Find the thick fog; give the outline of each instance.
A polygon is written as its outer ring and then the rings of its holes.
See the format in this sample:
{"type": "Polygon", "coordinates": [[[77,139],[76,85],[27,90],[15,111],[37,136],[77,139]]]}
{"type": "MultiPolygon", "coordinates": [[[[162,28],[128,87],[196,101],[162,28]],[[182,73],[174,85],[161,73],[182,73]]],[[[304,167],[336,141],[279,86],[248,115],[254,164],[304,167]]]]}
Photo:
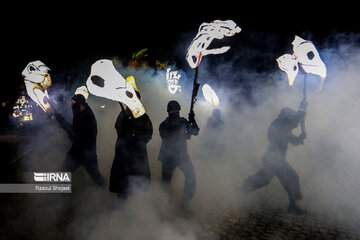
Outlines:
{"type": "MultiPolygon", "coordinates": [[[[268,186],[246,195],[239,192],[239,188],[245,179],[259,170],[262,166],[261,158],[268,146],[267,132],[270,125],[284,107],[298,109],[302,96],[304,74],[299,73],[293,86],[288,86],[286,74],[274,65],[273,71],[262,72],[246,67],[234,65],[231,60],[224,58],[215,63],[206,60],[214,56],[207,55],[199,67],[199,84],[209,83],[219,96],[221,115],[225,124],[223,131],[217,132],[207,129],[206,123],[214,107],[205,101],[200,88],[195,108],[195,117],[200,128],[200,136],[193,136],[187,143],[189,154],[195,168],[197,185],[195,197],[190,203],[195,212],[194,218],[185,218],[178,213],[184,178],[178,168],[175,172],[170,189],[166,190],[161,185],[161,163],[157,160],[161,142],[158,127],[167,116],[166,107],[170,100],[177,100],[182,108],[180,115],[187,118],[189,110],[194,72],[191,68],[181,69],[173,68],[181,73],[180,84],[182,88],[182,93],[172,94],[166,88],[165,72],[152,69],[129,69],[114,56],[113,60],[119,72],[124,76],[133,75],[141,95],[141,99],[152,122],[154,130],[152,139],[147,146],[151,171],[151,184],[147,192],[137,192],[122,206],[118,208],[116,195],[108,191],[109,175],[115,152],[116,133],[114,125],[121,108],[117,102],[90,95],[88,101],[96,117],[98,126],[97,149],[99,168],[107,181],[107,186],[103,188],[96,186],[82,167],[72,174],[72,194],[26,194],[23,216],[18,216],[25,229],[30,229],[35,234],[44,234],[55,238],[59,236],[81,239],[196,239],[202,230],[201,219],[214,214],[224,214],[228,212],[245,213],[250,210],[265,207],[286,209],[288,202],[287,194],[275,177],[268,186]],[[236,84],[238,78],[251,87],[251,101],[247,90],[236,84]],[[208,148],[210,142],[217,147],[208,148]]],[[[359,110],[360,100],[360,49],[357,44],[359,36],[344,35],[340,38],[335,36],[316,46],[327,68],[327,76],[322,93],[314,93],[320,81],[319,76],[308,74],[306,126],[307,137],[304,144],[296,147],[289,144],[286,159],[299,175],[303,200],[298,203],[310,213],[325,213],[348,221],[359,220],[360,207],[360,160],[359,144],[360,140],[359,110]]],[[[45,118],[33,134],[36,147],[23,162],[27,171],[58,171],[72,143],[55,120],[45,118]]],[[[92,63],[85,62],[79,70],[78,78],[65,93],[67,100],[59,110],[71,123],[71,110],[69,100],[77,87],[85,84],[92,63]]],[[[65,90],[49,88],[49,94],[57,95],[65,90]]],[[[54,81],[61,79],[65,76],[53,76],[54,81]]],[[[292,132],[300,135],[300,126],[292,132]]],[[[183,43],[185,52],[187,43],[183,43]]]]}

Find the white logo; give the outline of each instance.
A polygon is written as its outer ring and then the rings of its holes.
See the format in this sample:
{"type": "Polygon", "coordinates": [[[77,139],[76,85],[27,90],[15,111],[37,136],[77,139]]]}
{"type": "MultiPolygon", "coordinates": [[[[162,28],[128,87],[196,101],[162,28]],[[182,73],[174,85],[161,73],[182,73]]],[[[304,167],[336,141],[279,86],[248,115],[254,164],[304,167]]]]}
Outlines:
{"type": "Polygon", "coordinates": [[[65,172],[65,173],[60,172],[54,173],[56,172],[40,173],[34,172],[34,180],[37,182],[69,182],[71,181],[69,175],[70,174],[65,172]]]}
{"type": "Polygon", "coordinates": [[[170,92],[170,93],[174,94],[178,91],[181,92],[181,86],[179,84],[179,80],[181,76],[182,75],[178,74],[178,71],[171,71],[171,68],[167,68],[166,77],[166,81],[168,89],[170,92]]]}

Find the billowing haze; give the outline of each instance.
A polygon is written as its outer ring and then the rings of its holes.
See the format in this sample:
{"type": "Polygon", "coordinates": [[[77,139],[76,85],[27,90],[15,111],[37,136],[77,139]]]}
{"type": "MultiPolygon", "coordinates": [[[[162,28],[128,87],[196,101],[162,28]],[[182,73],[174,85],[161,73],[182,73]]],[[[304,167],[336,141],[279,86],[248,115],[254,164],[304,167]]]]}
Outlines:
{"type": "MultiPolygon", "coordinates": [[[[192,220],[179,216],[178,204],[182,191],[184,178],[180,171],[176,171],[171,184],[171,194],[166,193],[160,184],[161,164],[157,159],[161,142],[158,130],[160,123],[167,117],[166,106],[169,100],[176,99],[182,106],[181,116],[188,117],[194,72],[191,68],[177,69],[182,76],[179,82],[183,93],[172,94],[167,90],[164,71],[149,69],[130,70],[114,57],[114,63],[122,76],[134,75],[141,99],[153,124],[154,134],[147,146],[151,171],[151,185],[147,192],[136,193],[122,208],[116,208],[116,196],[108,191],[109,174],[115,151],[116,132],[114,126],[120,108],[118,103],[91,95],[87,101],[95,114],[98,125],[97,152],[100,171],[107,180],[106,188],[102,189],[95,185],[84,170],[80,168],[73,173],[72,194],[36,194],[26,196],[24,216],[18,216],[25,229],[31,228],[33,233],[82,239],[134,239],[187,240],[196,239],[198,232],[202,231],[199,221],[209,215],[230,212],[244,213],[252,209],[265,207],[286,209],[288,203],[286,192],[275,177],[267,187],[246,195],[241,194],[238,189],[244,180],[262,167],[261,158],[268,146],[267,133],[268,128],[284,106],[297,109],[302,99],[303,75],[299,73],[293,86],[288,87],[286,74],[278,69],[274,59],[274,70],[265,72],[257,71],[248,66],[233,65],[231,59],[215,63],[204,59],[199,68],[199,82],[210,84],[219,96],[221,113],[225,126],[221,133],[206,129],[206,122],[214,108],[204,100],[200,89],[195,107],[195,117],[200,128],[200,135],[188,140],[188,151],[195,168],[197,180],[197,190],[191,205],[196,213],[192,220]],[[235,84],[238,78],[251,87],[251,101],[240,84],[235,84]],[[58,226],[59,232],[47,232],[48,226],[58,226]],[[216,144],[218,148],[207,148],[209,141],[216,144]]],[[[334,36],[320,45],[315,44],[327,68],[327,76],[322,93],[314,93],[321,79],[317,76],[308,74],[306,127],[307,137],[304,145],[288,147],[287,160],[299,175],[301,188],[304,199],[298,203],[310,212],[333,215],[346,220],[357,219],[360,214],[360,176],[360,127],[359,123],[360,89],[360,47],[354,44],[359,40],[359,36],[345,36],[339,38],[334,36]]],[[[25,169],[32,171],[55,171],[59,169],[71,144],[65,133],[55,120],[41,120],[46,122],[33,133],[37,147],[23,162],[25,169]]],[[[91,68],[88,64],[72,71],[79,71],[77,80],[66,94],[69,100],[76,88],[86,82],[88,70],[83,72],[83,68],[91,68]]],[[[70,104],[58,110],[71,122],[70,104]]],[[[63,89],[49,89],[49,94],[57,95],[63,89]]],[[[247,49],[249,56],[259,54],[256,50],[247,49]]],[[[301,132],[299,127],[292,132],[297,135],[301,132]]],[[[55,81],[65,76],[52,76],[55,81]]],[[[184,45],[184,52],[190,39],[184,45]]],[[[174,54],[186,55],[175,51],[174,54]]],[[[57,66],[48,66],[54,70],[57,66]]]]}

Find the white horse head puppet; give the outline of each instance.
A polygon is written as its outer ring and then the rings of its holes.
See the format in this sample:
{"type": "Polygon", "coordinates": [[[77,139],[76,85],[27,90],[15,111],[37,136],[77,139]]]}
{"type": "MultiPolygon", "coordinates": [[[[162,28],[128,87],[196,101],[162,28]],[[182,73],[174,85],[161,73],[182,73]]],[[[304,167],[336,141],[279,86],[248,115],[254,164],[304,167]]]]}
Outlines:
{"type": "Polygon", "coordinates": [[[46,112],[50,109],[50,105],[48,101],[49,96],[47,90],[51,85],[51,78],[48,72],[50,70],[45,64],[38,60],[29,63],[25,68],[22,73],[27,92],[30,98],[35,102],[46,112]]]}
{"type": "Polygon", "coordinates": [[[288,82],[290,86],[292,86],[294,82],[299,70],[298,65],[298,61],[294,55],[286,54],[285,54],[276,59],[276,60],[280,69],[285,72],[286,72],[288,78],[288,82]]]}
{"type": "Polygon", "coordinates": [[[316,89],[317,92],[321,91],[325,80],[326,74],[326,67],[322,60],[321,59],[319,54],[313,43],[310,41],[305,40],[300,37],[296,36],[292,43],[294,55],[295,55],[303,70],[307,73],[310,73],[321,76],[321,81],[319,86],[317,90],[316,89]]]}
{"type": "Polygon", "coordinates": [[[95,62],[92,66],[90,75],[87,80],[86,84],[88,89],[90,93],[97,96],[102,97],[119,102],[124,103],[131,111],[135,119],[141,116],[146,112],[144,107],[138,98],[133,87],[132,87],[131,83],[126,81],[122,76],[115,68],[112,61],[107,59],[102,59],[95,62]]]}
{"type": "Polygon", "coordinates": [[[186,58],[191,68],[195,68],[199,66],[202,56],[205,56],[209,54],[220,54],[224,53],[230,49],[230,46],[226,46],[219,48],[207,49],[211,43],[213,39],[221,39],[225,37],[232,36],[241,31],[240,27],[236,25],[236,23],[231,20],[224,21],[218,20],[208,23],[204,23],[200,25],[198,32],[196,36],[193,40],[188,48],[186,58]]]}
{"type": "Polygon", "coordinates": [[[322,90],[326,75],[327,70],[325,65],[321,59],[319,54],[313,43],[310,41],[305,40],[300,37],[296,36],[295,37],[292,43],[293,47],[293,55],[285,54],[280,57],[276,59],[281,70],[287,73],[289,84],[290,86],[293,85],[295,79],[298,73],[299,64],[305,73],[310,73],[321,76],[321,81],[318,88],[315,92],[319,92],[322,90]]]}

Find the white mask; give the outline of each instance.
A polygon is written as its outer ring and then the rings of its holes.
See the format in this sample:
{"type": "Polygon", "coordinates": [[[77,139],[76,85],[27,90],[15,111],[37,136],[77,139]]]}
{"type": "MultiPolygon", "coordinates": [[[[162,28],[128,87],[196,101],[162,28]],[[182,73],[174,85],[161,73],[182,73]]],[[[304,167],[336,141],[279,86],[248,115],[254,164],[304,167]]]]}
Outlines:
{"type": "Polygon", "coordinates": [[[293,55],[285,54],[280,57],[276,59],[281,70],[286,72],[288,76],[289,86],[293,85],[295,79],[298,73],[299,64],[304,71],[304,72],[313,74],[321,76],[321,81],[319,86],[316,92],[322,91],[323,84],[325,80],[326,74],[326,66],[322,61],[317,50],[312,42],[302,39],[301,37],[295,36],[295,37],[292,43],[293,47],[293,55]]]}
{"type": "Polygon", "coordinates": [[[305,40],[300,37],[296,36],[295,37],[295,38],[293,42],[292,41],[294,55],[296,56],[298,61],[301,65],[302,69],[307,73],[310,73],[321,76],[321,82],[318,91],[321,91],[326,75],[326,67],[322,60],[321,59],[319,54],[313,43],[310,41],[305,40]]]}
{"type": "Polygon", "coordinates": [[[49,97],[47,90],[51,85],[51,78],[48,72],[50,70],[45,64],[38,60],[33,62],[28,63],[28,64],[22,72],[22,76],[24,77],[24,81],[27,92],[30,98],[40,106],[45,112],[50,109],[50,105],[47,101],[45,104],[45,99],[49,97]]]}
{"type": "Polygon", "coordinates": [[[290,86],[292,86],[297,75],[299,70],[298,63],[298,62],[295,56],[289,54],[285,54],[280,57],[276,59],[279,67],[282,71],[286,72],[286,73],[288,77],[288,82],[290,86]]]}
{"type": "Polygon", "coordinates": [[[25,80],[30,81],[36,83],[41,83],[43,82],[45,77],[48,75],[48,71],[51,70],[45,64],[38,60],[28,63],[28,64],[22,72],[22,76],[23,76],[25,80]]]}
{"type": "Polygon", "coordinates": [[[95,62],[92,66],[90,75],[87,80],[86,84],[88,89],[90,93],[94,95],[123,103],[128,106],[132,113],[135,119],[141,116],[146,112],[144,107],[138,98],[133,87],[132,87],[131,83],[126,81],[122,76],[115,68],[112,61],[107,59],[102,59],[95,62]]]}

